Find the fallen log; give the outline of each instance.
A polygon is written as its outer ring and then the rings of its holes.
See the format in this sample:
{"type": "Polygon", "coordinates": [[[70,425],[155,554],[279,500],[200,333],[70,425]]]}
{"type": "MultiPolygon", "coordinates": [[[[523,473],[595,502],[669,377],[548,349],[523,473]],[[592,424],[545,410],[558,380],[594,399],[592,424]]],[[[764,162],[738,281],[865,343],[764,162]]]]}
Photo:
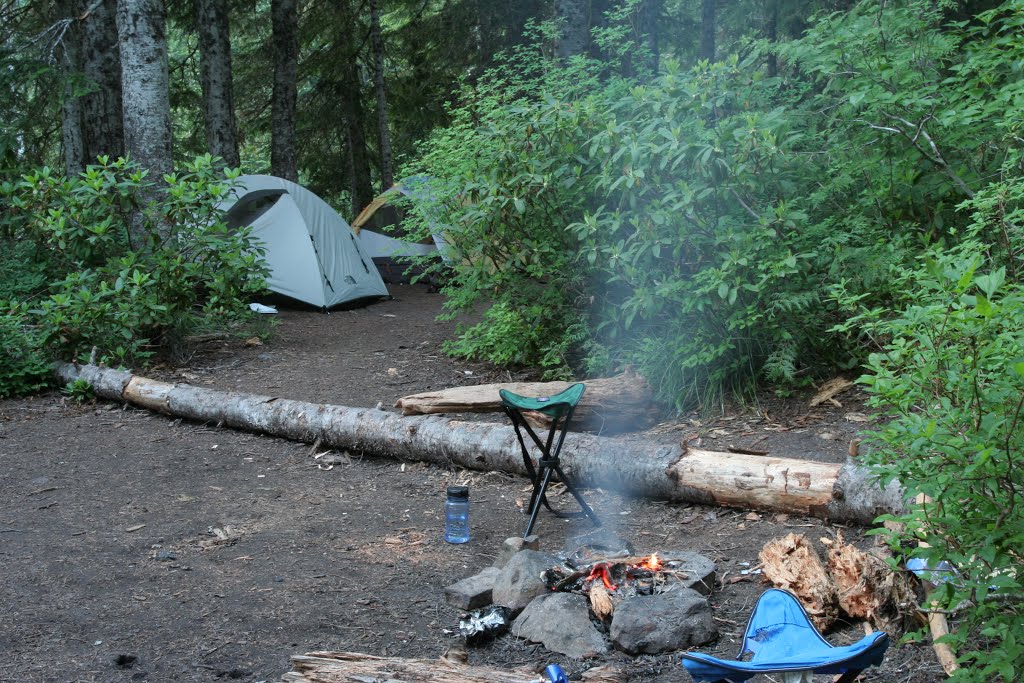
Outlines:
{"type": "MultiPolygon", "coordinates": [[[[649,385],[642,377],[631,371],[613,377],[582,381],[587,388],[575,411],[570,429],[607,434],[642,430],[652,425],[655,418],[654,404],[649,385]]],[[[528,382],[502,383],[457,387],[411,395],[400,398],[395,405],[405,416],[444,413],[501,412],[502,406],[498,391],[503,389],[528,397],[550,396],[562,392],[574,382],[528,382]]],[[[535,424],[548,425],[551,420],[542,414],[530,414],[535,424]]]]}
{"type": "MultiPolygon", "coordinates": [[[[881,489],[867,471],[851,461],[839,465],[784,458],[704,451],[634,439],[628,440],[574,433],[566,442],[561,454],[563,468],[583,484],[656,500],[776,511],[869,524],[878,514],[902,510],[902,493],[896,485],[881,489]]],[[[385,457],[436,462],[464,468],[526,474],[514,429],[503,424],[458,421],[432,416],[404,417],[386,411],[320,404],[167,383],[91,365],[60,364],[56,372],[65,383],[80,378],[89,381],[98,397],[126,402],[177,417],[277,436],[283,438],[385,457]]]]}
{"type": "MultiPolygon", "coordinates": [[[[446,659],[430,660],[375,656],[351,652],[314,652],[303,655],[291,656],[292,671],[283,675],[282,683],[526,683],[536,681],[539,677],[538,673],[523,669],[507,670],[465,664],[446,659]]],[[[601,666],[600,670],[591,670],[585,680],[595,683],[613,683],[619,679],[613,673],[601,666]]]]}

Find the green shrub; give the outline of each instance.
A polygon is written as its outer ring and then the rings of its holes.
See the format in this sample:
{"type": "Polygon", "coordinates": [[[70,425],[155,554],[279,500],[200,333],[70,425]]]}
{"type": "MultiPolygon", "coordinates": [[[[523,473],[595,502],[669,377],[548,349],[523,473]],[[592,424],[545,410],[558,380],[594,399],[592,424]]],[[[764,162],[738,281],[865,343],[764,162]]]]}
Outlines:
{"type": "Polygon", "coordinates": [[[52,369],[43,350],[38,334],[27,326],[23,316],[16,312],[3,312],[4,305],[0,301],[0,348],[4,348],[4,360],[0,365],[0,398],[30,394],[48,385],[52,374],[52,369]]]}
{"type": "Polygon", "coordinates": [[[15,183],[4,183],[0,196],[8,206],[3,230],[10,237],[31,243],[52,267],[48,293],[31,309],[47,351],[62,358],[85,358],[95,346],[100,360],[127,365],[145,359],[175,335],[178,329],[194,327],[200,318],[223,324],[250,314],[245,305],[249,294],[263,289],[266,267],[247,230],[229,230],[216,206],[224,199],[237,172],[221,171],[208,155],[186,165],[183,172],[166,176],[157,190],[158,201],[143,205],[143,198],[154,189],[144,173],[123,158],[113,162],[103,158],[76,178],[66,179],[45,168],[25,175],[15,183]]]}
{"type": "Polygon", "coordinates": [[[895,519],[902,522],[910,539],[924,541],[931,547],[901,547],[908,537],[897,533],[890,537],[893,546],[909,556],[924,557],[933,567],[941,560],[951,561],[960,571],[961,580],[943,583],[933,596],[941,608],[952,610],[966,600],[969,606],[958,613],[950,640],[964,666],[953,678],[964,681],[1017,681],[1024,669],[1024,620],[1019,599],[1024,586],[1024,470],[1020,466],[1024,445],[1024,285],[1007,282],[1005,268],[986,269],[983,245],[969,243],[962,248],[933,254],[922,268],[908,275],[915,301],[892,320],[860,320],[876,338],[889,340],[884,352],[871,355],[863,382],[869,387],[872,404],[890,421],[880,433],[867,459],[886,482],[897,478],[912,497],[922,493],[933,502],[916,505],[895,519]]]}

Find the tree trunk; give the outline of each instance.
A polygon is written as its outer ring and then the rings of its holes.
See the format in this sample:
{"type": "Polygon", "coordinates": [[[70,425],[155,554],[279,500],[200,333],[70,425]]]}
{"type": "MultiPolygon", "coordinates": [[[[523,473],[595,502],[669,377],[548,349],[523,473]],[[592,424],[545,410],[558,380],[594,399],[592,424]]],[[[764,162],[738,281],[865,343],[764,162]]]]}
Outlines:
{"type": "MultiPolygon", "coordinates": [[[[343,681],[378,681],[389,683],[524,683],[537,680],[537,674],[529,670],[504,670],[487,667],[457,663],[448,659],[428,660],[380,657],[352,652],[314,652],[304,655],[291,656],[292,671],[285,674],[282,679],[285,683],[335,683],[343,681]]],[[[589,683],[611,683],[620,679],[612,672],[587,677],[589,683]]]]}
{"type": "MultiPolygon", "coordinates": [[[[625,373],[614,377],[583,381],[587,388],[575,411],[570,427],[574,430],[584,430],[607,434],[641,430],[651,426],[655,415],[650,387],[644,379],[634,373],[625,373]]],[[[503,410],[498,390],[504,389],[520,395],[536,397],[553,395],[565,390],[575,383],[567,382],[536,382],[532,383],[507,383],[457,387],[438,391],[421,393],[400,398],[395,405],[405,415],[478,412],[499,412],[503,410]]],[[[546,424],[550,420],[538,419],[538,423],[546,424]]]]}
{"type": "Polygon", "coordinates": [[[121,63],[116,19],[117,11],[117,0],[83,0],[80,4],[84,13],[81,23],[82,34],[83,70],[86,79],[92,86],[92,90],[81,98],[84,127],[84,152],[86,163],[95,163],[99,156],[104,155],[115,158],[125,155],[121,76],[121,63]]]}
{"type": "Polygon", "coordinates": [[[660,52],[658,30],[662,7],[662,0],[642,0],[637,10],[638,14],[637,21],[641,44],[648,50],[643,65],[650,75],[656,75],[660,61],[660,52]]]}
{"type": "MultiPolygon", "coordinates": [[[[163,0],[119,0],[117,18],[121,60],[124,127],[127,152],[140,167],[148,172],[148,180],[155,184],[140,196],[142,205],[157,200],[156,186],[163,183],[162,177],[173,170],[167,46],[166,39],[166,9],[163,0]]],[[[130,220],[129,232],[132,238],[132,246],[137,249],[145,247],[141,215],[137,213],[130,220]]]]}
{"type": "Polygon", "coordinates": [[[338,11],[338,31],[336,35],[337,57],[341,91],[339,97],[349,154],[349,175],[351,198],[351,215],[356,215],[374,199],[364,121],[365,117],[362,102],[362,90],[358,67],[358,61],[360,48],[354,28],[359,26],[358,18],[352,7],[352,0],[341,0],[337,3],[338,11]]]}
{"type": "Polygon", "coordinates": [[[62,20],[69,22],[61,40],[63,69],[64,73],[64,94],[62,106],[62,143],[66,174],[70,177],[78,174],[84,170],[84,145],[81,100],[76,93],[76,85],[80,79],[81,67],[81,29],[73,18],[76,14],[73,0],[64,0],[57,6],[62,20]]]}
{"type": "Polygon", "coordinates": [[[381,193],[394,186],[393,157],[388,118],[388,106],[385,79],[384,54],[378,4],[377,0],[369,0],[371,23],[370,34],[374,63],[374,80],[377,102],[377,114],[381,164],[380,168],[381,178],[381,193]]]}
{"type": "MultiPolygon", "coordinates": [[[[881,490],[870,474],[852,462],[841,465],[785,458],[709,452],[643,441],[574,434],[566,440],[562,453],[563,467],[580,483],[658,500],[776,511],[869,524],[877,515],[902,509],[902,492],[895,484],[881,490]]],[[[386,411],[326,405],[164,383],[110,369],[62,364],[56,369],[59,379],[69,383],[80,377],[90,382],[99,397],[127,402],[175,416],[385,457],[429,461],[480,470],[525,474],[520,448],[513,429],[502,424],[462,422],[435,417],[403,417],[386,411]]]]}
{"type": "Polygon", "coordinates": [[[199,37],[200,60],[204,118],[208,151],[213,155],[221,158],[227,167],[236,168],[240,165],[233,94],[229,17],[227,4],[220,0],[195,0],[195,6],[199,37]]]}
{"type": "Polygon", "coordinates": [[[699,59],[711,62],[715,61],[715,55],[716,47],[715,43],[716,33],[716,0],[702,0],[702,13],[701,36],[700,46],[698,55],[699,59]]]}
{"type": "Polygon", "coordinates": [[[299,47],[298,38],[298,16],[296,0],[272,0],[271,5],[273,30],[274,70],[272,105],[271,169],[273,174],[294,182],[298,181],[296,138],[297,68],[299,47]]]}
{"type": "Polygon", "coordinates": [[[166,8],[162,0],[119,0],[117,22],[121,58],[123,93],[123,110],[127,148],[133,159],[150,172],[150,179],[158,181],[162,175],[173,170],[166,32],[166,8]]]}
{"type": "Polygon", "coordinates": [[[567,59],[574,56],[585,54],[589,43],[589,0],[554,0],[555,17],[559,30],[559,37],[556,42],[555,49],[555,55],[560,59],[567,59]]]}

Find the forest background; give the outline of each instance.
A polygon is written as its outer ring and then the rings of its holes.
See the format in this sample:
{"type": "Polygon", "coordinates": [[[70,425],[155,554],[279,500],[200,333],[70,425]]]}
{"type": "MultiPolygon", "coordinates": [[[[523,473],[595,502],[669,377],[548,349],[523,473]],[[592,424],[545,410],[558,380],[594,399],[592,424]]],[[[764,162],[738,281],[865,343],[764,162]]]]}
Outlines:
{"type": "Polygon", "coordinates": [[[214,208],[239,172],[269,173],[306,184],[349,218],[398,178],[419,174],[429,185],[428,199],[404,207],[403,231],[420,238],[441,225],[451,246],[449,264],[422,264],[443,278],[448,311],[482,310],[483,318],[447,345],[452,354],[541,369],[548,377],[583,376],[635,366],[670,409],[713,408],[728,396],[749,397],[760,387],[786,394],[838,370],[860,375],[885,423],[865,458],[885,482],[897,478],[922,504],[912,505],[889,540],[895,549],[957,564],[963,579],[939,587],[943,607],[971,606],[950,640],[967,667],[956,675],[964,680],[1017,680],[1024,663],[1024,629],[1019,612],[1023,534],[1020,413],[1024,405],[1024,298],[1021,286],[1024,90],[1024,2],[749,0],[528,0],[512,3],[483,0],[67,0],[51,2],[0,1],[0,166],[3,172],[0,265],[0,397],[45,387],[52,358],[86,357],[93,348],[109,363],[138,364],[197,329],[244,321],[246,299],[262,287],[262,263],[246,231],[229,231],[214,208]]]}

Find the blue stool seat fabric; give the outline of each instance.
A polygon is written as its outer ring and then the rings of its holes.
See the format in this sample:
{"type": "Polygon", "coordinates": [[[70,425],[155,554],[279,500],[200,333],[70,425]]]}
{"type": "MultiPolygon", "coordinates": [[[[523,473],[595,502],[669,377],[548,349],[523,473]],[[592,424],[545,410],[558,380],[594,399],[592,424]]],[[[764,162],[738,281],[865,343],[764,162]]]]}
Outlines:
{"type": "Polygon", "coordinates": [[[754,656],[748,661],[726,660],[695,652],[683,654],[683,665],[695,682],[721,682],[740,683],[762,673],[809,672],[816,674],[844,674],[838,681],[844,683],[851,682],[864,669],[881,663],[889,643],[888,635],[884,632],[876,632],[851,645],[836,648],[827,642],[813,625],[798,599],[787,591],[773,588],[764,592],[756,604],[747,626],[738,659],[749,653],[754,656]]]}

